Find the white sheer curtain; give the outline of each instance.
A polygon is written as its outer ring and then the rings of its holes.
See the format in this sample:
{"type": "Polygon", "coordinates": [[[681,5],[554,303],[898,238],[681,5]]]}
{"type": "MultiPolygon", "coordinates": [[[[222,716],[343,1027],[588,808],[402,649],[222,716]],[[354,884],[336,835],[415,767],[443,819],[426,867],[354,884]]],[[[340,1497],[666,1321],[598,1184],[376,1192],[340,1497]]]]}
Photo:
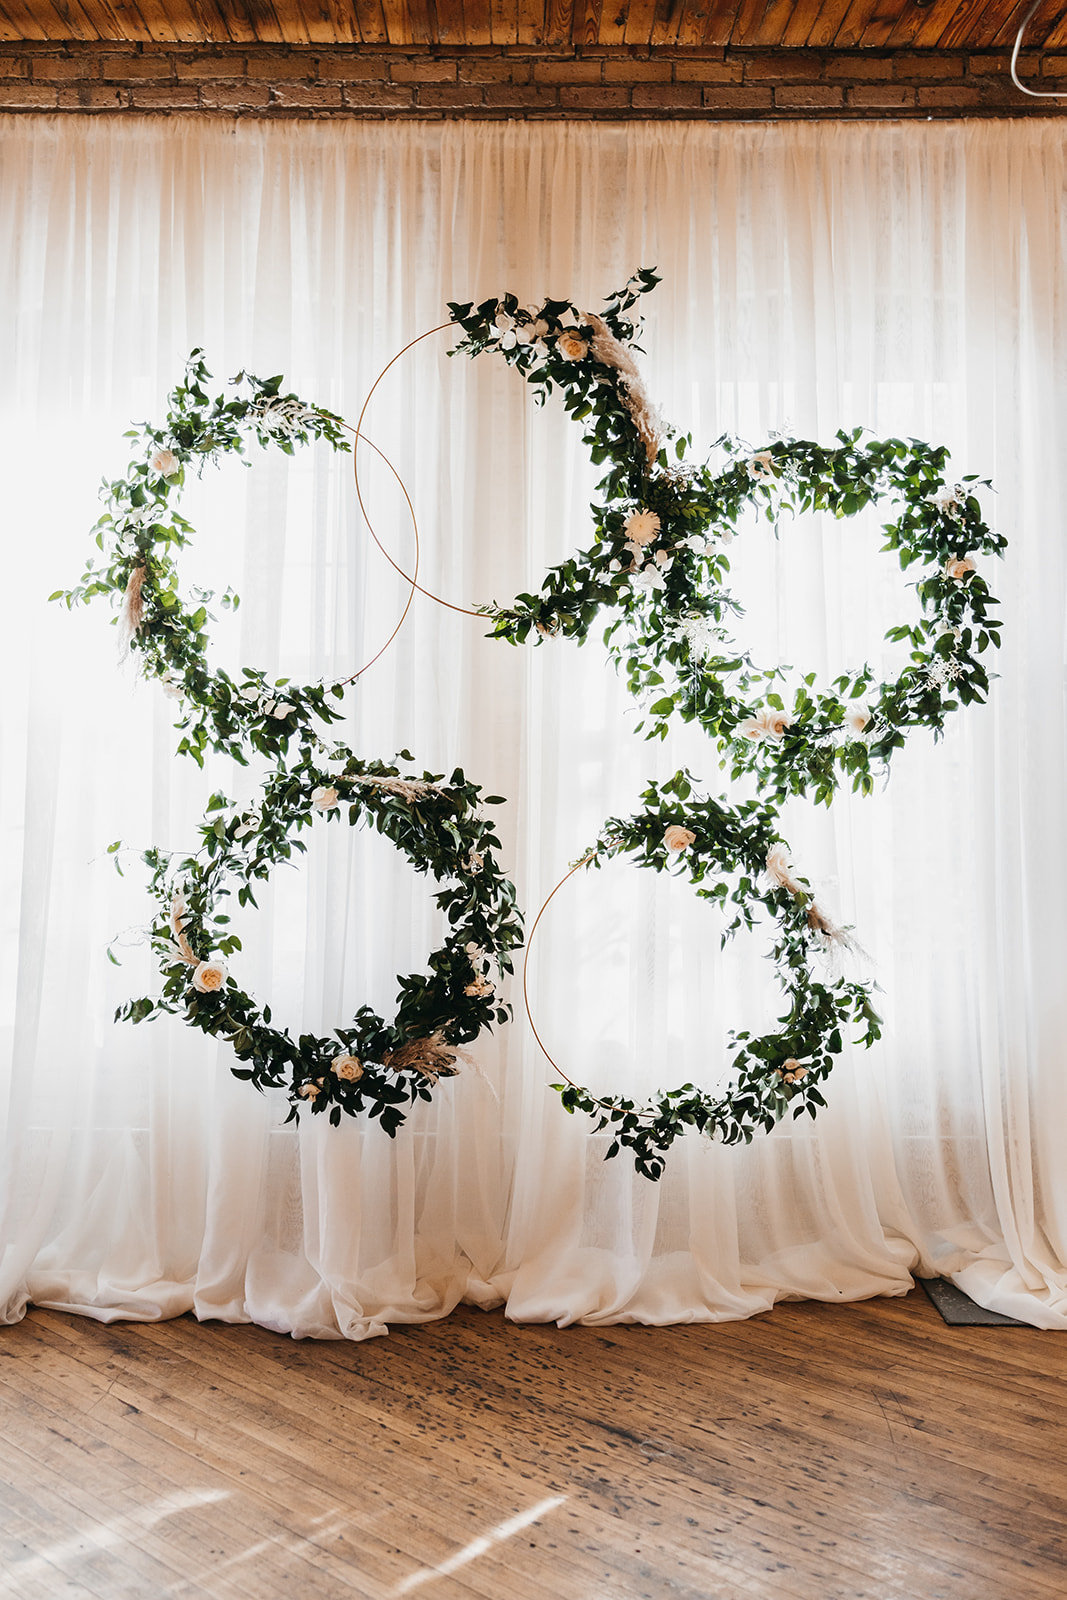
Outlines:
{"type": "MultiPolygon", "coordinates": [[[[247,1319],[299,1335],[361,1337],[474,1300],[521,1319],[669,1321],[747,1316],[785,1295],[844,1299],[906,1290],[911,1269],[950,1272],[976,1299],[1046,1327],[1067,1327],[1062,978],[1067,949],[1064,909],[1064,154],[1060,124],[299,126],[29,117],[0,119],[0,353],[6,586],[0,779],[4,1166],[0,1316],[13,1321],[31,1300],[104,1318],[176,1315],[247,1319]],[[186,843],[213,781],[174,759],[167,701],[119,667],[104,616],[43,603],[81,570],[99,475],[122,467],[128,420],[155,416],[190,347],[201,344],[215,373],[282,371],[297,390],[354,418],[366,387],[396,348],[441,320],[446,299],[552,292],[592,309],[638,265],[656,265],[665,281],[647,303],[646,374],[667,415],[709,444],[725,427],[759,441],[774,427],[828,439],[841,424],[947,441],[957,468],[993,477],[988,513],[1012,538],[1009,560],[990,575],[1009,625],[991,706],[960,715],[940,749],[915,736],[882,795],[788,818],[796,857],[869,950],[888,1026],[883,1045],[842,1062],[820,1121],[729,1152],[694,1139],[675,1147],[666,1178],[651,1186],[561,1110],[523,1020],[477,1047],[483,1070],[447,1083],[393,1144],[364,1127],[282,1126],[286,1107],[231,1078],[228,1054],[169,1019],[137,1030],[111,1024],[114,1005],[154,983],[136,928],[146,917],[137,846],[186,843]],[[132,848],[119,879],[104,851],[119,836],[132,848]],[[123,966],[104,956],[120,932],[123,966]]],[[[349,733],[357,748],[443,770],[457,764],[508,801],[504,849],[530,914],[608,814],[633,807],[644,779],[687,761],[710,787],[723,786],[708,748],[690,733],[665,750],[633,737],[633,712],[595,642],[518,651],[483,639],[480,625],[420,601],[401,638],[354,695],[349,733]]],[[[569,885],[539,933],[531,980],[539,1026],[571,1077],[634,1090],[717,1075],[728,1028],[766,1017],[774,999],[755,940],[719,956],[716,920],[684,891],[617,866],[569,885]]],[[[535,411],[514,373],[448,358],[441,334],[394,369],[366,426],[407,478],[420,514],[429,587],[461,601],[509,598],[583,538],[594,474],[558,410],[535,411]]],[[[218,657],[306,677],[357,666],[380,642],[403,590],[366,543],[344,463],[317,452],[208,473],[187,498],[200,533],[189,576],[238,587],[245,604],[218,636],[218,657]]],[[[288,1022],[327,1028],[366,998],[391,1013],[394,973],[414,969],[435,941],[427,884],[375,840],[324,824],[300,873],[281,874],[247,934],[241,974],[288,1022]]],[[[865,525],[752,530],[734,549],[752,648],[825,671],[878,652],[885,627],[908,613],[909,590],[877,548],[877,517],[865,525]]],[[[381,527],[404,550],[402,508],[369,466],[381,527]]]]}

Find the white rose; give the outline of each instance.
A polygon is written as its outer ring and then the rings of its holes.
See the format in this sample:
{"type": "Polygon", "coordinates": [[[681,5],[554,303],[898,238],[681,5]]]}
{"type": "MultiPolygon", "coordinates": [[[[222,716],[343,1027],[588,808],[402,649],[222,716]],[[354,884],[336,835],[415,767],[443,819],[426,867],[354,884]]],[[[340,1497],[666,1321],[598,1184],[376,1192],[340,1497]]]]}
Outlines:
{"type": "Polygon", "coordinates": [[[363,1075],[364,1071],[363,1065],[357,1057],[349,1054],[342,1054],[333,1059],[331,1070],[340,1079],[352,1082],[358,1081],[363,1075]]]}
{"type": "Polygon", "coordinates": [[[338,804],[339,796],[337,789],[332,786],[320,786],[311,794],[312,803],[319,811],[324,812],[338,804]]]}
{"type": "Polygon", "coordinates": [[[952,557],[946,562],[944,570],[945,576],[957,582],[962,582],[968,574],[976,570],[975,561],[969,556],[963,557],[952,557]]]}
{"type": "Polygon", "coordinates": [[[569,360],[577,361],[586,357],[588,353],[588,345],[580,336],[577,329],[569,328],[561,331],[557,340],[557,348],[560,354],[569,360]]]}
{"type": "Polygon", "coordinates": [[[663,843],[668,850],[674,852],[682,852],[695,841],[696,836],[694,832],[680,825],[669,825],[663,836],[663,843]]]}
{"type": "Polygon", "coordinates": [[[867,727],[871,720],[871,715],[867,706],[862,703],[849,708],[846,715],[846,725],[857,735],[862,734],[867,727]]]}
{"type": "Polygon", "coordinates": [[[639,510],[629,516],[624,525],[624,531],[628,540],[637,545],[644,546],[654,541],[661,529],[661,522],[657,513],[646,510],[639,510]]]}
{"type": "Polygon", "coordinates": [[[780,740],[785,729],[791,726],[791,721],[786,712],[767,707],[739,724],[737,731],[741,736],[755,742],[765,739],[780,740]]]}
{"type": "Polygon", "coordinates": [[[200,961],[192,975],[192,982],[195,989],[204,994],[216,993],[224,987],[227,977],[227,965],[222,959],[200,961]]]}
{"type": "Polygon", "coordinates": [[[180,463],[178,457],[168,449],[160,449],[151,457],[150,464],[153,471],[164,477],[168,478],[176,475],[180,469],[180,463]]]}

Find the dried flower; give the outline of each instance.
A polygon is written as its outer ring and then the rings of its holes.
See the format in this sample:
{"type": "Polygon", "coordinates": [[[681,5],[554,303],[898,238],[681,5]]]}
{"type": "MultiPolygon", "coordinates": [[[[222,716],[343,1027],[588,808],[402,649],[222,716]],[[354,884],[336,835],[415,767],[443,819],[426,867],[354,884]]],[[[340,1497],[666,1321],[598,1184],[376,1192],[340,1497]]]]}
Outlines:
{"type": "Polygon", "coordinates": [[[803,886],[792,875],[790,869],[791,864],[786,846],[779,841],[770,847],[766,859],[766,874],[772,883],[787,890],[794,895],[800,895],[805,892],[803,886]]]}
{"type": "Polygon", "coordinates": [[[661,529],[661,522],[657,513],[647,510],[638,510],[631,514],[626,520],[623,528],[629,542],[637,546],[644,546],[654,541],[661,529]]]}

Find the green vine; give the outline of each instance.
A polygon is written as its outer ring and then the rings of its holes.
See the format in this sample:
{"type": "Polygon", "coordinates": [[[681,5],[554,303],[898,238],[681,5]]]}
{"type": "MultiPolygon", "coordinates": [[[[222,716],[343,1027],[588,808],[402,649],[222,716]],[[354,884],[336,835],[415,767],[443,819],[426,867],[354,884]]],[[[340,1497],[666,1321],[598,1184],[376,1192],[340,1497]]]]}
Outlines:
{"type": "Polygon", "coordinates": [[[568,1111],[581,1110],[595,1119],[595,1131],[611,1130],[608,1158],[627,1147],[640,1174],[655,1181],[663,1173],[666,1151],[688,1127],[728,1144],[750,1141],[756,1131],[769,1131],[785,1114],[814,1116],[825,1103],[819,1087],[830,1074],[850,1025],[862,1029],[857,1042],[869,1047],[880,1037],[880,1020],[871,1003],[871,985],[834,974],[836,952],[852,947],[848,931],[835,927],[819,906],[808,882],[792,873],[774,806],[755,799],[730,807],[693,791],[692,775],[684,769],[662,784],[651,783],[642,795],[643,809],[629,818],[609,818],[588,855],[588,865],[598,869],[617,856],[629,856],[636,866],[689,878],[699,898],[716,903],[728,918],[721,935],[723,945],[741,929],[753,929],[761,921],[773,921],[777,930],[771,955],[786,1002],[777,1029],[757,1036],[743,1030],[731,1036],[731,1085],[727,1094],[710,1094],[689,1083],[655,1093],[641,1104],[627,1097],[599,1096],[571,1082],[555,1084],[568,1111]]]}

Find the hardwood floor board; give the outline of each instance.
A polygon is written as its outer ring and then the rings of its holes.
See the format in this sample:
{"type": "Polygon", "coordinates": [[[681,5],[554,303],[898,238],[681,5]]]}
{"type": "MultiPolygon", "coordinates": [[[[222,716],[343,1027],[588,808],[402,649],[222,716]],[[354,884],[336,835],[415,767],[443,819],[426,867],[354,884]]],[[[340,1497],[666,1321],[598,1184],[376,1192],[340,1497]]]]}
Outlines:
{"type": "MultiPolygon", "coordinates": [[[[873,1454],[863,1464],[867,1469],[877,1463],[881,1455],[881,1446],[877,1444],[873,1447],[873,1454]]],[[[871,1408],[872,1412],[877,1416],[879,1428],[884,1425],[884,1419],[882,1414],[873,1402],[871,1408]]],[[[869,1559],[865,1552],[857,1558],[861,1567],[869,1566],[869,1559]]],[[[588,1492],[591,1489],[602,1489],[604,1484],[600,1483],[591,1484],[586,1482],[585,1488],[588,1492]]],[[[776,1461],[774,1464],[774,1471],[780,1471],[780,1463],[776,1461]]],[[[584,1421],[590,1421],[591,1419],[585,1418],[584,1421]]],[[[619,1399],[616,1395],[615,1400],[619,1399]]]]}
{"type": "Polygon", "coordinates": [[[522,1326],[464,1307],[445,1322],[394,1329],[388,1338],[360,1343],[291,1341],[255,1327],[177,1322],[106,1326],[56,1312],[38,1312],[0,1335],[0,1460],[18,1480],[7,1498],[0,1488],[0,1534],[33,1582],[13,1600],[72,1593],[96,1600],[108,1568],[89,1547],[37,1582],[59,1523],[80,1534],[93,1521],[120,1541],[102,1552],[120,1575],[119,1600],[151,1569],[156,1600],[382,1600],[408,1592],[426,1600],[825,1600],[1062,1600],[1066,1482],[1061,1342],[1029,1330],[947,1330],[920,1294],[855,1304],[787,1304],[748,1322],[659,1328],[522,1326]],[[226,1497],[152,1523],[152,1509],[199,1485],[226,1497]]]}
{"type": "MultiPolygon", "coordinates": [[[[251,1521],[263,1532],[271,1533],[280,1528],[285,1535],[314,1542],[317,1523],[333,1512],[336,1504],[334,1497],[306,1498],[298,1514],[279,1524],[276,1520],[279,1516],[285,1519],[302,1482],[298,1477],[283,1486],[274,1501],[249,1493],[246,1482],[222,1477],[222,1482],[231,1484],[231,1495],[253,1504],[241,1508],[241,1527],[251,1521]]],[[[208,1437],[194,1435],[191,1448],[176,1452],[184,1461],[186,1472],[176,1472],[171,1480],[164,1480],[165,1488],[171,1492],[181,1492],[176,1486],[189,1481],[189,1468],[194,1467],[201,1482],[207,1474],[211,1453],[208,1437]]],[[[375,1554],[382,1569],[390,1567],[395,1545],[374,1539],[375,1554]]],[[[130,1422],[130,1407],[115,1400],[116,1420],[130,1422]]],[[[201,1532],[194,1537],[193,1549],[203,1534],[203,1518],[198,1523],[201,1532]]],[[[144,1423],[145,1413],[137,1413],[137,1427],[144,1423]]],[[[0,1436],[4,1436],[5,1419],[0,1415],[0,1436]]],[[[94,1427],[102,1427],[98,1414],[94,1413],[94,1427]]],[[[372,1554],[361,1546],[363,1559],[372,1554]]],[[[46,1439],[42,1452],[42,1460],[48,1443],[46,1439]]],[[[55,1384],[54,1375],[50,1375],[50,1383],[55,1384]]],[[[151,1442],[158,1447],[158,1438],[151,1442]]],[[[50,1428],[41,1431],[55,1432],[50,1428]]]]}
{"type": "MultiPolygon", "coordinates": [[[[431,1566],[452,1556],[463,1535],[455,1535],[455,1502],[447,1518],[432,1510],[432,1500],[438,1473],[432,1466],[422,1476],[423,1495],[405,1506],[395,1493],[383,1500],[380,1491],[375,1488],[367,1492],[376,1516],[388,1520],[393,1538],[403,1541],[406,1532],[409,1542],[405,1545],[419,1561],[431,1566]],[[427,1548],[429,1532],[435,1529],[438,1541],[436,1548],[427,1548]],[[429,1512],[424,1509],[427,1502],[431,1504],[429,1512]]],[[[470,1537],[479,1537],[487,1525],[510,1517],[515,1507],[505,1507],[505,1517],[501,1519],[499,1497],[494,1501],[484,1495],[475,1506],[464,1508],[471,1520],[470,1537]]],[[[166,1360],[166,1375],[174,1388],[184,1391],[188,1408],[190,1387],[188,1377],[178,1379],[178,1368],[190,1365],[172,1356],[166,1360]]],[[[366,1450],[366,1473],[396,1472],[396,1461],[375,1462],[372,1450],[366,1450]]],[[[103,1397],[119,1406],[129,1406],[129,1391],[112,1385],[103,1397]]],[[[209,1413],[197,1412],[196,1447],[203,1450],[209,1413]]],[[[137,1393],[137,1407],[142,1414],[151,1409],[150,1396],[155,1384],[149,1383],[144,1394],[137,1393]]],[[[271,1453],[260,1448],[256,1469],[262,1474],[271,1472],[271,1453]]],[[[399,1438],[399,1447],[405,1452],[406,1472],[410,1477],[412,1438],[399,1438]]],[[[239,1408],[226,1407],[224,1419],[231,1432],[239,1413],[239,1408]]],[[[212,1336],[211,1331],[191,1325],[209,1348],[212,1336]]],[[[343,1485],[326,1482],[322,1487],[327,1492],[335,1488],[340,1496],[344,1493],[343,1485]]],[[[98,1405],[101,1391],[90,1384],[88,1392],[98,1405]]],[[[302,1413],[294,1414],[292,1427],[300,1426],[302,1413]]],[[[305,1470],[313,1458],[309,1451],[302,1460],[305,1470]]],[[[280,1395],[276,1379],[267,1392],[280,1395]]],[[[501,1474],[498,1469],[493,1475],[493,1485],[496,1489],[501,1474]]],[[[57,1382],[56,1371],[48,1372],[49,1384],[57,1382]]],[[[288,1483],[281,1481],[282,1499],[288,1493],[288,1483]]],[[[294,1531],[308,1537],[308,1529],[299,1526],[294,1531]]],[[[326,1505],[336,1504],[332,1492],[326,1505]]],[[[242,1386],[234,1378],[234,1393],[242,1386]]],[[[313,1509],[321,1513],[321,1499],[313,1509]]],[[[306,1472],[301,1481],[310,1481],[306,1472]]],[[[546,1590],[546,1596],[552,1597],[552,1590],[546,1590]]],[[[328,1400],[331,1391],[323,1390],[328,1400]]]]}
{"type": "MultiPolygon", "coordinates": [[[[502,1476],[502,1465],[499,1459],[499,1452],[495,1452],[492,1460],[488,1462],[487,1480],[497,1487],[502,1476]]],[[[446,1549],[429,1556],[425,1550],[425,1539],[423,1539],[423,1548],[417,1553],[431,1565],[438,1559],[446,1559],[452,1555],[455,1547],[450,1543],[446,1549]]],[[[607,1517],[619,1515],[619,1505],[616,1497],[609,1493],[605,1508],[607,1517]]],[[[403,1531],[398,1526],[395,1499],[387,1508],[393,1524],[393,1534],[399,1539],[403,1531]]],[[[740,1595],[748,1592],[743,1573],[735,1573],[735,1590],[740,1595]]],[[[162,1330],[146,1325],[144,1329],[138,1329],[138,1337],[150,1337],[153,1332],[165,1331],[169,1325],[162,1325],[162,1330]]],[[[729,1569],[729,1547],[725,1547],[717,1553],[719,1561],[729,1569]]],[[[492,1507],[486,1503],[484,1515],[489,1515],[491,1520],[498,1520],[499,1505],[492,1507]]],[[[669,1542],[658,1550],[662,1559],[673,1555],[673,1542],[669,1542]]],[[[594,1572],[583,1570],[577,1575],[585,1579],[601,1576],[599,1567],[594,1572]]],[[[207,1340],[206,1348],[210,1343],[210,1336],[206,1330],[197,1330],[194,1325],[191,1332],[199,1334],[202,1341],[207,1340]]],[[[125,1403],[123,1394],[108,1396],[118,1404],[125,1403]]],[[[259,1459],[260,1470],[264,1470],[270,1463],[262,1455],[259,1459]]],[[[539,1484],[533,1494],[541,1499],[544,1486],[539,1484]]],[[[704,1564],[707,1558],[702,1550],[696,1553],[700,1563],[704,1564]]],[[[620,1578],[620,1593],[631,1593],[629,1585],[622,1587],[620,1578]]],[[[702,1579],[704,1590],[698,1587],[693,1593],[706,1592],[706,1580],[702,1579]]],[[[55,1382],[55,1374],[49,1374],[49,1382],[55,1382]]],[[[579,1558],[579,1566],[584,1568],[588,1565],[579,1558]]],[[[484,1520],[478,1523],[478,1533],[484,1525],[484,1520]]],[[[547,1595],[553,1595],[554,1591],[550,1588],[545,1591],[547,1595]]],[[[202,1444],[202,1436],[198,1431],[198,1439],[202,1444]]],[[[278,1393],[276,1382],[272,1391],[278,1393]]],[[[173,1358],[168,1366],[173,1369],[173,1358]]],[[[323,1349],[320,1345],[311,1349],[323,1349]]],[[[610,1533],[610,1527],[603,1530],[610,1533]]],[[[273,1343],[277,1349],[277,1341],[273,1343]]]]}

